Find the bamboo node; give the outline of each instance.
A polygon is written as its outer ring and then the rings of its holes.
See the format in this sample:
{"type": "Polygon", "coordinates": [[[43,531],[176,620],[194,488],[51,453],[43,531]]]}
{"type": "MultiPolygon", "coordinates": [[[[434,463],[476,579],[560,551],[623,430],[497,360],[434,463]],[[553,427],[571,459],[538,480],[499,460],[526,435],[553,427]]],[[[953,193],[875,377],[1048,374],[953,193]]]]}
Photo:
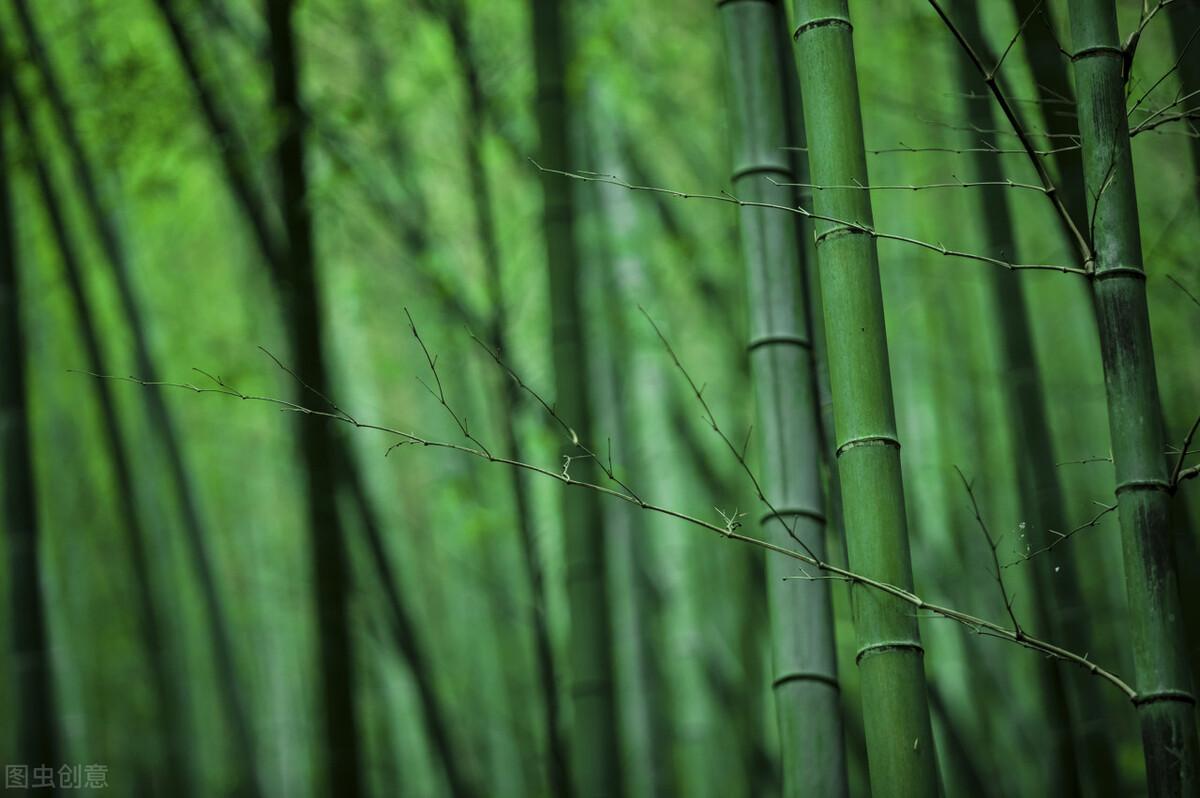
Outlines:
{"type": "Polygon", "coordinates": [[[1114,276],[1130,276],[1145,281],[1147,276],[1145,272],[1142,268],[1135,266],[1116,266],[1102,269],[1097,269],[1093,272],[1093,276],[1098,279],[1114,276]]]}
{"type": "Polygon", "coordinates": [[[874,235],[870,229],[863,225],[845,224],[836,225],[825,231],[817,235],[815,239],[815,244],[819,245],[828,239],[839,235],[862,234],[874,235]]]}
{"type": "Polygon", "coordinates": [[[1120,47],[1109,45],[1097,45],[1084,48],[1070,55],[1071,62],[1073,62],[1092,55],[1100,55],[1105,54],[1114,56],[1123,60],[1125,56],[1125,51],[1120,47]]]}
{"type": "Polygon", "coordinates": [[[841,444],[836,450],[835,457],[839,457],[848,450],[860,446],[886,446],[899,449],[901,445],[898,439],[892,435],[867,435],[849,439],[841,444]]]}
{"type": "Polygon", "coordinates": [[[843,26],[848,30],[852,31],[853,27],[849,18],[838,16],[829,16],[814,19],[799,25],[796,29],[793,35],[793,40],[798,40],[801,35],[806,32],[815,28],[837,25],[843,26]]]}
{"type": "Polygon", "coordinates": [[[1165,689],[1163,690],[1154,691],[1143,693],[1139,693],[1131,699],[1135,706],[1141,706],[1162,701],[1174,701],[1186,703],[1193,705],[1197,703],[1195,696],[1185,690],[1173,689],[1165,689]]]}
{"type": "Polygon", "coordinates": [[[797,516],[806,517],[823,524],[826,522],[826,516],[820,511],[808,508],[794,507],[786,507],[782,508],[777,508],[763,515],[759,524],[765,524],[771,520],[797,516]]]}
{"type": "Polygon", "coordinates": [[[747,346],[747,351],[752,351],[759,347],[772,344],[791,344],[806,349],[812,349],[812,344],[810,340],[803,336],[788,334],[770,334],[761,336],[752,339],[747,346]]]}
{"type": "Polygon", "coordinates": [[[796,671],[783,674],[777,677],[772,683],[772,688],[778,688],[788,683],[798,681],[808,681],[821,683],[840,691],[840,685],[835,677],[824,673],[804,671],[796,671]]]}
{"type": "Polygon", "coordinates": [[[1127,490],[1146,489],[1157,490],[1165,492],[1169,492],[1171,487],[1169,482],[1165,480],[1154,478],[1149,479],[1132,479],[1121,482],[1115,488],[1114,493],[1119,496],[1123,492],[1127,490]]]}
{"type": "Polygon", "coordinates": [[[855,657],[856,665],[861,664],[862,660],[868,657],[892,652],[911,651],[923,656],[925,650],[919,642],[911,640],[901,640],[899,641],[884,641],[864,646],[860,648],[855,657]]]}
{"type": "Polygon", "coordinates": [[[731,182],[736,183],[740,178],[761,174],[777,174],[788,178],[792,177],[791,169],[788,166],[779,164],[761,164],[759,165],[753,165],[737,168],[731,174],[730,178],[731,182]]]}

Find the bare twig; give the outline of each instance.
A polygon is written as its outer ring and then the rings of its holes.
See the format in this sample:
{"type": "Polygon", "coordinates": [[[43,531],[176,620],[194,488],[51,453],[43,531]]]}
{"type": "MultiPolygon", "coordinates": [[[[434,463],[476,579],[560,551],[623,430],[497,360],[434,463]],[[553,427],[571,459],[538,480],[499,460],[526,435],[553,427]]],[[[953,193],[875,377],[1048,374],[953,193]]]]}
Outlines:
{"type": "Polygon", "coordinates": [[[780,182],[768,176],[768,180],[776,185],[809,189],[815,191],[835,190],[839,189],[850,190],[881,191],[910,191],[914,192],[928,190],[962,188],[983,188],[1002,187],[1027,190],[1043,193],[1047,190],[1040,185],[1018,182],[1010,179],[991,181],[963,181],[952,175],[952,181],[926,184],[876,185],[865,185],[857,183],[849,185],[820,185],[808,183],[780,182]]]}
{"type": "MultiPolygon", "coordinates": [[[[361,421],[332,403],[333,410],[318,410],[287,400],[244,393],[218,377],[195,369],[213,383],[212,387],[84,372],[95,378],[130,382],[149,387],[171,387],[199,393],[208,393],[275,406],[281,410],[333,420],[361,429],[375,430],[399,438],[386,452],[407,445],[444,449],[539,475],[572,487],[589,490],[627,502],[643,510],[679,520],[723,537],[813,566],[831,577],[874,590],[905,602],[920,615],[951,619],[980,634],[1006,640],[1049,657],[1074,664],[1114,686],[1132,701],[1137,695],[1135,689],[1114,673],[1093,663],[1087,657],[1014,629],[947,607],[928,602],[910,590],[845,569],[801,551],[791,549],[740,532],[742,513],[721,513],[721,522],[710,521],[665,506],[653,504],[626,491],[571,477],[566,469],[560,471],[492,454],[484,448],[428,438],[399,428],[361,421]]],[[[535,391],[521,384],[546,410],[553,410],[535,391]]],[[[421,343],[429,361],[435,360],[421,343]]],[[[570,428],[554,413],[556,420],[570,428]]]]}
{"type": "MultiPolygon", "coordinates": [[[[920,120],[928,125],[950,130],[964,132],[971,132],[981,135],[1008,136],[1017,137],[1011,129],[987,128],[971,123],[954,123],[925,118],[920,120]]],[[[1052,132],[1040,130],[1026,129],[1029,135],[1037,138],[1058,139],[1066,139],[1078,145],[1080,136],[1076,133],[1062,132],[1052,132]]],[[[1039,84],[1039,88],[1046,93],[1053,94],[1055,101],[1065,104],[1072,104],[1071,100],[1058,94],[1048,87],[1039,84]]],[[[1018,149],[1011,152],[1022,154],[1026,151],[1022,149],[1018,149]]]]}
{"type": "Polygon", "coordinates": [[[612,464],[610,442],[610,455],[607,461],[601,458],[585,444],[571,425],[558,413],[556,408],[544,399],[540,394],[524,381],[516,371],[502,358],[498,352],[468,330],[471,339],[490,356],[498,367],[510,377],[519,388],[535,400],[551,420],[565,432],[568,439],[584,455],[568,456],[564,463],[563,475],[565,476],[572,460],[585,458],[594,460],[606,477],[621,488],[636,503],[641,503],[641,497],[625,482],[617,476],[612,464]]]}
{"type": "MultiPolygon", "coordinates": [[[[1178,70],[1190,46],[1200,32],[1200,27],[1191,35],[1177,54],[1177,58],[1171,67],[1162,75],[1144,92],[1140,96],[1130,108],[1127,115],[1131,116],[1158,86],[1162,84],[1167,78],[1178,70]]],[[[1176,99],[1168,108],[1178,104],[1198,92],[1191,92],[1187,95],[1176,99]]]]}
{"type": "Polygon", "coordinates": [[[685,367],[667,338],[646,310],[639,305],[639,310],[650,324],[671,360],[685,380],[703,411],[705,421],[722,441],[754,488],[757,498],[777,520],[783,523],[790,537],[799,544],[820,569],[822,561],[808,545],[794,531],[799,519],[794,519],[790,525],[784,523],[777,509],[768,498],[745,457],[746,449],[751,438],[748,430],[744,445],[739,449],[720,427],[712,410],[703,394],[705,388],[697,385],[685,367]]]}
{"type": "Polygon", "coordinates": [[[1176,490],[1182,482],[1200,476],[1200,465],[1197,465],[1184,469],[1178,473],[1173,485],[1176,490]]]}
{"type": "Polygon", "coordinates": [[[1198,306],[1200,306],[1200,299],[1194,294],[1176,278],[1169,274],[1165,276],[1174,284],[1198,306]]]}
{"type": "Polygon", "coordinates": [[[1200,423],[1200,416],[1198,416],[1191,426],[1188,432],[1185,436],[1170,477],[1169,483],[1172,490],[1176,489],[1181,480],[1181,476],[1184,471],[1184,464],[1189,452],[1191,445],[1200,423]]]}
{"type": "Polygon", "coordinates": [[[1010,270],[1038,270],[1077,274],[1086,276],[1090,274],[1087,268],[1054,264],[1019,264],[992,257],[949,248],[942,244],[925,241],[908,236],[881,232],[872,227],[856,221],[850,221],[816,213],[799,206],[742,200],[726,192],[718,194],[688,193],[666,188],[633,184],[612,175],[590,172],[573,172],[543,166],[531,159],[531,163],[541,171],[583,181],[610,184],[631,190],[663,194],[683,199],[700,199],[727,203],[743,207],[767,208],[797,214],[807,218],[829,222],[847,227],[880,240],[897,241],[935,252],[944,256],[992,264],[1010,270]]]}
{"type": "MultiPolygon", "coordinates": [[[[996,75],[1000,70],[1004,61],[1015,44],[1021,36],[1030,21],[1041,9],[1041,2],[1039,1],[1022,21],[1016,31],[1010,39],[997,62],[990,72],[996,75]]],[[[1068,105],[1073,105],[1069,99],[1065,98],[1059,98],[1056,100],[1068,105]]],[[[1048,102],[1045,100],[1039,100],[1035,102],[1048,102]]]]}
{"type": "Polygon", "coordinates": [[[1054,537],[1051,542],[1037,549],[1020,554],[1018,560],[1006,564],[1002,567],[1007,568],[1032,559],[1042,554],[1049,552],[1081,531],[1094,527],[1108,514],[1116,510],[1118,506],[1116,503],[1110,505],[1097,502],[1103,509],[1085,523],[1079,525],[1064,533],[1053,529],[1048,530],[1054,537]]]}
{"type": "Polygon", "coordinates": [[[942,7],[939,0],[928,0],[932,6],[978,71],[1019,140],[1060,220],[1071,236],[1084,267],[1090,272],[1095,259],[1090,244],[1075,224],[1032,140],[999,82],[994,69],[987,69],[976,50],[942,7]]]}
{"type": "Polygon", "coordinates": [[[1158,0],[1153,7],[1147,7],[1144,3],[1142,13],[1137,26],[1130,34],[1123,46],[1124,57],[1123,78],[1128,80],[1132,70],[1132,65],[1140,39],[1147,26],[1162,9],[1174,3],[1176,0],[1158,0]]]}
{"type": "Polygon", "coordinates": [[[1194,90],[1178,96],[1169,103],[1153,111],[1145,111],[1147,116],[1132,126],[1130,134],[1132,136],[1147,130],[1151,130],[1170,122],[1194,118],[1196,107],[1172,114],[1166,113],[1200,95],[1200,90],[1194,90]]]}
{"type": "Polygon", "coordinates": [[[470,432],[466,418],[458,414],[449,404],[437,368],[437,358],[433,356],[420,336],[414,321],[407,308],[404,309],[411,333],[422,350],[433,379],[436,390],[422,381],[421,383],[452,418],[465,438],[490,457],[490,452],[480,440],[470,432]]]}
{"type": "MultiPolygon", "coordinates": [[[[1043,98],[1025,98],[1009,97],[1009,101],[1015,104],[1065,106],[1072,106],[1072,102],[1061,97],[1043,98]]],[[[991,100],[991,95],[985,93],[964,92],[952,92],[945,95],[968,100],[991,100]]],[[[999,69],[998,67],[992,71],[998,73],[999,69]]]]}
{"type": "Polygon", "coordinates": [[[1024,633],[1015,613],[1013,605],[1014,601],[1007,589],[1003,579],[1003,571],[998,555],[999,539],[993,537],[981,513],[972,483],[968,481],[961,469],[955,466],[955,470],[959,477],[969,498],[976,521],[989,547],[992,564],[993,576],[996,582],[1007,613],[1013,625],[1013,631],[1018,641],[1024,637],[1024,633]]]}
{"type": "Polygon", "coordinates": [[[1098,456],[1060,462],[1055,465],[1059,467],[1066,465],[1081,464],[1087,464],[1103,462],[1112,463],[1113,461],[1111,454],[1104,456],[1098,456]]]}
{"type": "MultiPolygon", "coordinates": [[[[961,155],[965,154],[1028,155],[1029,151],[1023,148],[1000,148],[987,141],[980,141],[985,146],[970,148],[960,148],[940,146],[928,146],[916,147],[908,145],[901,141],[896,147],[865,150],[869,155],[879,155],[903,153],[943,153],[961,155]]],[[[1049,157],[1060,153],[1082,149],[1076,137],[1071,137],[1076,143],[1048,149],[1034,149],[1033,154],[1039,157],[1049,157]]],[[[788,146],[780,148],[791,151],[808,152],[808,148],[788,146]]],[[[1049,136],[1053,134],[1040,133],[1035,135],[1049,136]]],[[[1012,136],[1017,134],[1005,133],[1012,136]]],[[[993,132],[999,134],[1001,130],[993,132]]]]}

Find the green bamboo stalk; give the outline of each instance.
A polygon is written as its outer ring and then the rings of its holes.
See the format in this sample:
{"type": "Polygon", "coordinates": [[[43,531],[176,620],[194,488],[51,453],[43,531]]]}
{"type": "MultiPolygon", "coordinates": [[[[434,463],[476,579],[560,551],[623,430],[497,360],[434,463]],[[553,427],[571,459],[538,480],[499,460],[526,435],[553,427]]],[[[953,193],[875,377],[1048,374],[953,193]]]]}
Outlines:
{"type": "Polygon", "coordinates": [[[1095,258],[1093,283],[1105,379],[1133,641],[1138,713],[1151,796],[1188,796],[1200,793],[1200,752],[1177,573],[1169,527],[1171,488],[1165,459],[1157,380],[1149,322],[1123,75],[1125,52],[1120,42],[1114,0],[1070,0],[1069,6],[1080,131],[1095,258]]]}
{"type": "MultiPolygon", "coordinates": [[[[15,230],[5,124],[0,124],[0,341],[4,342],[0,364],[0,464],[4,477],[0,482],[0,500],[7,547],[11,615],[10,653],[14,674],[16,727],[18,739],[16,762],[59,762],[58,718],[49,645],[45,603],[42,591],[37,496],[32,459],[29,410],[26,382],[27,372],[15,230]]],[[[5,86],[0,82],[0,119],[6,121],[9,103],[5,86]]],[[[0,56],[0,69],[10,69],[7,59],[0,56]]]]}
{"type": "MultiPolygon", "coordinates": [[[[466,123],[463,141],[463,154],[469,176],[472,214],[485,268],[485,278],[491,310],[486,326],[489,345],[497,352],[509,352],[509,322],[503,286],[503,265],[496,221],[493,213],[492,184],[484,163],[484,136],[488,126],[487,99],[484,94],[482,72],[468,29],[467,5],[463,0],[444,0],[441,8],[466,95],[466,123]]],[[[569,798],[571,791],[568,769],[567,741],[561,723],[558,665],[553,651],[542,556],[539,550],[531,498],[525,474],[514,470],[510,475],[515,526],[531,595],[530,621],[533,632],[535,661],[538,669],[542,699],[542,721],[546,738],[546,775],[548,787],[553,795],[569,798]]],[[[520,402],[520,390],[514,381],[501,374],[500,399],[497,416],[505,451],[515,460],[524,460],[524,448],[516,427],[520,402]]]]}
{"type": "MultiPolygon", "coordinates": [[[[227,610],[209,550],[210,541],[192,481],[188,472],[178,427],[159,390],[141,391],[146,411],[161,441],[189,552],[189,564],[194,570],[205,607],[204,618],[212,644],[213,659],[218,673],[218,692],[232,735],[230,748],[232,764],[244,795],[259,794],[252,726],[236,663],[227,610]]],[[[76,185],[82,194],[89,221],[102,247],[131,336],[137,372],[149,380],[157,379],[145,321],[133,282],[126,249],[112,216],[104,211],[99,183],[50,55],[26,0],[14,0],[13,6],[29,58],[36,67],[57,128],[65,144],[76,185]]]]}
{"type": "MultiPolygon", "coordinates": [[[[426,733],[442,765],[451,795],[468,797],[474,793],[473,783],[451,741],[449,714],[437,692],[430,660],[417,634],[414,618],[406,603],[396,573],[387,556],[377,510],[363,484],[353,453],[337,440],[342,476],[363,520],[362,527],[373,567],[380,581],[392,618],[391,626],[396,647],[412,673],[426,733]]],[[[286,244],[271,225],[275,203],[272,195],[258,191],[259,184],[251,168],[252,160],[233,123],[234,115],[225,108],[215,90],[205,76],[194,41],[183,23],[183,15],[175,0],[155,0],[211,136],[215,140],[229,189],[251,230],[255,244],[282,300],[289,289],[284,281],[286,244]]],[[[419,251],[425,244],[424,231],[418,223],[398,224],[395,231],[419,251]]],[[[449,290],[437,293],[453,309],[461,310],[465,307],[449,290]]],[[[420,216],[422,208],[419,199],[406,205],[420,216]]],[[[385,213],[373,193],[371,207],[379,214],[385,213]]],[[[321,119],[311,113],[304,118],[315,126],[321,119]]],[[[408,217],[392,214],[389,219],[402,220],[408,217]]],[[[392,149],[388,154],[394,156],[400,153],[392,149]]]]}
{"type": "MultiPolygon", "coordinates": [[[[339,479],[339,465],[348,469],[346,450],[336,442],[328,426],[310,419],[299,419],[298,435],[303,466],[317,618],[317,650],[320,664],[322,727],[327,754],[324,778],[330,795],[358,796],[363,790],[351,624],[349,567],[346,536],[337,505],[336,489],[339,479]]],[[[273,83],[273,100],[280,130],[274,154],[279,184],[286,257],[279,262],[284,315],[303,402],[307,388],[328,396],[329,374],[322,346],[324,322],[316,262],[314,227],[309,195],[305,146],[306,116],[301,107],[299,61],[293,24],[294,0],[267,0],[266,5],[273,83]]]]}
{"type": "MultiPolygon", "coordinates": [[[[600,185],[595,192],[583,192],[584,202],[591,201],[599,224],[595,237],[599,252],[596,262],[597,325],[605,331],[599,341],[606,382],[604,424],[624,446],[623,466],[631,485],[645,484],[653,472],[650,444],[655,422],[645,401],[659,402],[668,389],[664,365],[650,329],[636,308],[655,295],[643,254],[635,243],[639,233],[638,210],[628,191],[600,185]]],[[[623,608],[626,636],[622,637],[615,618],[613,628],[627,650],[622,710],[626,713],[624,747],[628,793],[632,795],[673,795],[680,792],[671,751],[676,732],[664,632],[665,616],[660,582],[662,558],[655,543],[653,520],[631,506],[613,509],[609,536],[614,589],[627,592],[626,602],[614,606],[614,615],[623,608]]],[[[589,160],[606,173],[621,174],[629,170],[617,122],[619,108],[612,88],[596,80],[588,89],[589,160]]]]}
{"type": "MultiPolygon", "coordinates": [[[[120,515],[134,583],[138,633],[149,672],[151,692],[154,697],[164,760],[154,777],[155,782],[184,797],[194,792],[187,749],[188,723],[186,703],[175,686],[170,659],[163,602],[157,595],[151,538],[139,513],[133,456],[126,441],[115,398],[105,380],[93,380],[93,391],[99,408],[105,446],[111,462],[120,515]]],[[[63,203],[35,127],[33,109],[12,71],[3,75],[29,157],[62,266],[83,347],[88,370],[96,374],[111,373],[106,369],[100,329],[85,285],[84,262],[69,229],[63,203]]]]}
{"type": "Polygon", "coordinates": [[[970,744],[971,737],[963,725],[956,722],[943,694],[935,682],[928,685],[932,714],[941,728],[941,738],[945,743],[943,750],[948,772],[947,781],[950,787],[955,787],[953,778],[957,777],[959,783],[958,787],[963,795],[984,796],[990,794],[986,777],[980,770],[976,758],[978,754],[970,744]]]}
{"type": "MultiPolygon", "coordinates": [[[[1009,427],[1022,516],[1031,530],[1064,529],[1068,526],[1041,378],[1037,366],[1029,312],[1018,274],[997,268],[989,273],[990,291],[998,341],[1003,394],[1010,417],[1009,427]]],[[[1050,746],[1048,791],[1060,796],[1081,794],[1083,773],[1089,777],[1088,795],[1111,795],[1120,787],[1114,757],[1103,716],[1104,704],[1097,692],[1094,680],[1078,678],[1055,662],[1043,659],[1036,665],[1050,746]]],[[[1054,557],[1066,566],[1051,573],[1045,561],[1031,563],[1036,593],[1030,601],[1038,626],[1048,631],[1055,640],[1078,652],[1094,650],[1085,620],[1086,609],[1072,547],[1063,547],[1054,557]]],[[[1004,189],[997,186],[1005,177],[1000,160],[988,152],[973,152],[974,179],[995,185],[981,188],[985,252],[1015,252],[1015,226],[1004,189]]],[[[971,41],[984,42],[978,7],[974,0],[957,0],[953,4],[961,30],[971,41]]],[[[991,105],[966,99],[962,106],[969,123],[980,130],[998,127],[991,105]]],[[[974,91],[979,78],[975,67],[964,57],[957,73],[963,93],[974,91]]],[[[1082,184],[1077,170],[1066,182],[1071,185],[1082,184]]]]}
{"type": "MultiPolygon", "coordinates": [[[[837,440],[837,453],[850,568],[863,574],[911,589],[913,580],[875,239],[861,227],[873,225],[869,192],[847,189],[816,192],[815,211],[850,223],[817,222],[816,237],[837,440]]],[[[864,718],[871,783],[874,795],[934,796],[939,787],[917,618],[897,600],[855,587],[854,606],[864,718]]],[[[795,17],[801,87],[812,183],[820,185],[869,185],[851,26],[846,0],[797,0],[795,17]]]]}
{"type": "MultiPolygon", "coordinates": [[[[822,560],[825,556],[825,521],[821,471],[821,441],[812,348],[803,296],[804,269],[798,232],[811,234],[811,229],[770,208],[741,208],[742,249],[748,284],[751,371],[757,397],[764,493],[775,510],[761,520],[765,537],[781,545],[790,545],[793,533],[822,560]]],[[[781,557],[767,557],[768,594],[774,667],[773,687],[780,734],[784,795],[846,795],[847,787],[829,581],[783,581],[797,570],[781,557]]],[[[785,147],[796,142],[789,129],[789,108],[783,77],[793,69],[782,4],[773,0],[719,0],[725,33],[730,89],[730,119],[734,145],[734,192],[743,199],[780,205],[795,204],[793,189],[779,184],[798,182],[785,147]]]]}
{"type": "MultiPolygon", "coordinates": [[[[562,501],[567,575],[567,593],[571,622],[569,645],[570,689],[573,711],[570,762],[575,792],[580,798],[620,795],[622,782],[614,687],[606,553],[603,536],[603,516],[595,491],[566,491],[562,501]]],[[[589,380],[588,353],[582,326],[578,243],[576,237],[573,186],[542,173],[543,221],[549,283],[557,413],[571,424],[582,438],[590,435],[591,405],[587,390],[589,380]]],[[[571,4],[562,0],[531,0],[532,44],[534,52],[540,161],[562,166],[569,164],[570,110],[565,84],[567,65],[570,60],[569,32],[563,16],[571,4]]],[[[587,458],[568,461],[573,479],[592,479],[597,470],[587,458]]]]}

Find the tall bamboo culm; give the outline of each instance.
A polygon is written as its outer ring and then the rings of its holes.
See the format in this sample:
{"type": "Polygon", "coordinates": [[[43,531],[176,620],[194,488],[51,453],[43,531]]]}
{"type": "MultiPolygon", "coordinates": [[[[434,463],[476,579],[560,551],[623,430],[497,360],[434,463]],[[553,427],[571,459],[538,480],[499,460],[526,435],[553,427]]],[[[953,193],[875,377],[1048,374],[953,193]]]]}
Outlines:
{"type": "MultiPolygon", "coordinates": [[[[1042,379],[1038,369],[1030,313],[1018,272],[995,268],[987,275],[1001,372],[1006,376],[1000,388],[1010,415],[1007,426],[1014,455],[1013,473],[1016,478],[1022,518],[1037,533],[1066,528],[1067,518],[1042,379]]],[[[1121,787],[1109,738],[1111,731],[1102,714],[1105,708],[1096,680],[1081,678],[1063,663],[1041,659],[1034,673],[1041,691],[1042,734],[1048,756],[1046,789],[1058,796],[1114,796],[1121,787]]],[[[1051,571],[1046,561],[1032,563],[1031,576],[1037,593],[1024,603],[1036,624],[1062,644],[1079,651],[1095,651],[1074,548],[1061,547],[1054,560],[1067,566],[1051,571]]],[[[992,153],[977,151],[970,154],[975,180],[993,184],[980,189],[983,241],[987,252],[1013,252],[1016,245],[1016,229],[1007,191],[999,186],[1005,176],[1003,163],[992,153]]],[[[984,42],[980,7],[975,0],[953,0],[951,5],[964,35],[973,42],[984,42]]],[[[990,104],[964,98],[961,108],[970,125],[980,129],[995,129],[999,123],[990,104]]],[[[1082,161],[1076,150],[1059,154],[1064,186],[1079,186],[1066,194],[1068,205],[1076,197],[1082,206],[1081,166],[1073,172],[1068,163],[1082,161]]],[[[964,96],[978,90],[978,72],[965,57],[956,73],[964,96]]],[[[1036,73],[1047,54],[1038,49],[1029,54],[1036,73]]],[[[996,54],[988,53],[989,62],[996,63],[996,54]]]]}
{"type": "Polygon", "coordinates": [[[1079,124],[1095,257],[1093,284],[1105,378],[1133,644],[1139,718],[1150,796],[1193,796],[1200,793],[1197,771],[1198,749],[1194,695],[1191,689],[1183,615],[1169,529],[1171,494],[1149,320],[1125,97],[1124,58],[1113,0],[1069,0],[1079,124]]]}
{"type": "MultiPolygon", "coordinates": [[[[911,589],[913,580],[875,239],[863,230],[873,225],[869,192],[850,189],[816,191],[815,212],[840,222],[816,221],[815,229],[835,423],[837,465],[840,476],[849,564],[857,572],[911,589]]],[[[917,619],[909,608],[893,598],[855,587],[854,608],[869,774],[874,796],[936,796],[939,788],[917,619]]],[[[797,0],[795,17],[801,89],[812,183],[830,186],[868,185],[868,180],[851,25],[846,0],[797,0]]]]}
{"type": "MultiPolygon", "coordinates": [[[[12,676],[16,695],[8,713],[15,716],[17,735],[14,759],[25,762],[57,762],[60,753],[46,602],[43,596],[40,532],[27,391],[26,344],[23,333],[23,314],[16,234],[15,208],[12,199],[12,175],[7,140],[11,110],[6,81],[0,79],[0,341],[4,342],[0,363],[0,475],[0,520],[3,524],[9,575],[8,597],[11,609],[7,651],[15,664],[12,676]]],[[[0,51],[0,71],[13,68],[5,53],[0,51]]]]}
{"type": "MultiPolygon", "coordinates": [[[[622,791],[609,607],[607,554],[604,540],[602,511],[596,492],[573,490],[563,492],[563,526],[570,622],[569,662],[572,715],[570,767],[577,798],[612,798],[622,791]]],[[[576,237],[573,186],[543,174],[543,222],[549,280],[556,409],[583,440],[591,433],[588,354],[583,332],[579,246],[576,237]]],[[[565,83],[570,51],[566,17],[571,4],[562,0],[531,0],[532,46],[534,51],[540,160],[558,169],[569,163],[571,114],[565,83]]],[[[599,472],[587,458],[568,461],[571,478],[592,481],[599,472]]]]}
{"type": "MultiPolygon", "coordinates": [[[[811,234],[811,228],[776,210],[746,207],[741,210],[741,245],[748,286],[749,350],[756,396],[763,490],[775,510],[762,517],[763,534],[778,545],[790,546],[789,529],[812,551],[824,559],[825,514],[822,491],[820,431],[812,347],[803,298],[804,275],[799,234],[811,234]]],[[[768,556],[767,567],[774,673],[773,690],[779,727],[784,796],[846,795],[845,751],[839,699],[829,581],[783,581],[783,577],[797,574],[794,566],[781,558],[768,556]]],[[[779,0],[720,0],[729,76],[729,114],[733,143],[733,186],[741,199],[784,205],[795,204],[794,189],[780,184],[797,182],[787,147],[799,140],[789,132],[789,103],[783,78],[794,67],[787,41],[784,8],[779,0]]]]}

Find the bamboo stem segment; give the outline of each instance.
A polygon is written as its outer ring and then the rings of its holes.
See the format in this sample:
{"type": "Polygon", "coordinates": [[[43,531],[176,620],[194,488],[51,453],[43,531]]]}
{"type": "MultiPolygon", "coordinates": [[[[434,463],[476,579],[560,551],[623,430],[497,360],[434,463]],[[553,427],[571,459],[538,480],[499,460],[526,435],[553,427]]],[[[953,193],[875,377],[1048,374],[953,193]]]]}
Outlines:
{"type": "MultiPolygon", "coordinates": [[[[816,220],[816,237],[849,561],[853,570],[910,590],[913,583],[875,238],[861,232],[873,226],[869,191],[828,190],[814,196],[816,214],[853,221],[853,225],[816,220]]],[[[882,796],[934,796],[939,788],[917,619],[908,607],[893,598],[856,588],[854,607],[869,770],[873,793],[882,796]]],[[[819,185],[869,185],[849,12],[845,0],[797,0],[795,18],[800,78],[812,182],[819,185]]]]}
{"type": "Polygon", "coordinates": [[[1120,44],[1114,0],[1072,0],[1069,4],[1080,132],[1096,262],[1093,287],[1098,319],[1123,546],[1138,696],[1134,698],[1141,727],[1149,788],[1151,796],[1195,796],[1200,787],[1196,768],[1200,755],[1179,585],[1169,529],[1170,495],[1145,285],[1123,75],[1125,52],[1120,44]]]}
{"type": "MultiPolygon", "coordinates": [[[[825,524],[821,476],[821,440],[811,338],[803,296],[804,274],[798,233],[811,234],[811,227],[797,225],[797,218],[762,207],[741,206],[741,248],[747,277],[751,367],[758,408],[757,416],[765,494],[776,510],[762,520],[764,538],[788,546],[792,534],[821,559],[825,556],[825,524]]],[[[785,796],[845,796],[847,786],[829,581],[783,581],[796,573],[795,564],[779,556],[767,558],[768,592],[775,677],[773,685],[779,729],[785,796]]],[[[795,174],[787,146],[796,143],[789,129],[789,102],[783,78],[793,68],[782,5],[771,0],[725,0],[719,3],[725,32],[730,91],[730,120],[734,143],[733,184],[738,196],[766,203],[795,204],[794,190],[788,184],[803,178],[795,174]]]]}

